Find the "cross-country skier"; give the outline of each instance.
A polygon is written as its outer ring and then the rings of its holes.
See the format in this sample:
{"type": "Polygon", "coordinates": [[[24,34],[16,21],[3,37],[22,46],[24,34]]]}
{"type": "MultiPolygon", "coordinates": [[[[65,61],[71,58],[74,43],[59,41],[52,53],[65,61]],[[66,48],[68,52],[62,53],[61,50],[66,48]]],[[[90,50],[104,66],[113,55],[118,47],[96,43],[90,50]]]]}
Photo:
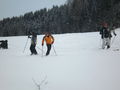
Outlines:
{"type": "Polygon", "coordinates": [[[101,27],[100,32],[102,40],[102,49],[106,48],[105,47],[106,45],[108,50],[110,47],[110,40],[112,36],[109,28],[108,29],[108,24],[104,22],[102,25],[102,29],[101,27]]]}
{"type": "Polygon", "coordinates": [[[33,55],[37,55],[37,52],[35,48],[36,47],[37,39],[37,34],[35,32],[31,32],[29,33],[33,36],[28,36],[28,38],[31,38],[31,45],[30,47],[31,55],[35,54],[33,55]]]}
{"type": "Polygon", "coordinates": [[[44,44],[44,40],[46,43],[47,49],[46,56],[49,55],[51,48],[51,47],[54,42],[54,38],[50,33],[46,33],[42,40],[42,47],[44,44]]]}

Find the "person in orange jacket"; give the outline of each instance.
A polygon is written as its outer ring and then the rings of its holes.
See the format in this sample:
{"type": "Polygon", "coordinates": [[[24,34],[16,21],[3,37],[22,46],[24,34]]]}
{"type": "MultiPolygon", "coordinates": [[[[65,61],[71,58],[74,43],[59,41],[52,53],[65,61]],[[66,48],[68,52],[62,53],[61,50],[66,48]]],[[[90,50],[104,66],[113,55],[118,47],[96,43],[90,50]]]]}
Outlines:
{"type": "Polygon", "coordinates": [[[46,43],[47,49],[46,56],[50,54],[51,47],[54,42],[54,38],[50,33],[46,33],[42,40],[42,47],[44,44],[44,40],[46,43]]]}

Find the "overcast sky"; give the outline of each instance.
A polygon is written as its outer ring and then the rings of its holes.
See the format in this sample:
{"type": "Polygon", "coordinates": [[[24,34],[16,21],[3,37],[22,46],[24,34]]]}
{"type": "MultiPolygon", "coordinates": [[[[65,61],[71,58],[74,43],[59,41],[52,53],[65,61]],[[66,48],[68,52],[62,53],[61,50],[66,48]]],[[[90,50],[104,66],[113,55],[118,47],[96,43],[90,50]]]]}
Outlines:
{"type": "Polygon", "coordinates": [[[59,6],[65,3],[67,1],[65,0],[0,0],[0,20],[4,19],[2,18],[17,16],[23,15],[28,12],[33,11],[33,12],[37,10],[39,10],[43,8],[50,8],[54,5],[59,5],[59,6]]]}

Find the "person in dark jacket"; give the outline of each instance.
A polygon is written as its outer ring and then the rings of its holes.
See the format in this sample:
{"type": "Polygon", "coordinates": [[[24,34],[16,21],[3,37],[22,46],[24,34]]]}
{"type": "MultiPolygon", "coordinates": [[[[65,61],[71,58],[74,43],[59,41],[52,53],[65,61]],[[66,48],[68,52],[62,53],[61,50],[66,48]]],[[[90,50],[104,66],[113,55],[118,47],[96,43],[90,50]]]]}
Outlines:
{"type": "Polygon", "coordinates": [[[106,48],[105,47],[106,45],[108,50],[110,47],[112,35],[111,33],[113,33],[114,36],[118,36],[117,35],[115,32],[115,25],[112,26],[111,31],[108,27],[108,25],[105,21],[102,25],[102,29],[101,27],[100,32],[102,40],[102,49],[106,48]]]}
{"type": "Polygon", "coordinates": [[[46,33],[42,40],[42,47],[44,44],[44,40],[46,42],[47,48],[46,56],[49,55],[51,48],[51,47],[54,42],[54,38],[50,33],[46,33]]]}
{"type": "Polygon", "coordinates": [[[110,47],[110,41],[112,36],[111,33],[110,29],[108,28],[108,24],[107,23],[103,23],[103,25],[101,29],[100,30],[101,37],[102,39],[102,49],[106,48],[105,47],[106,45],[108,50],[110,47]]]}
{"type": "Polygon", "coordinates": [[[31,35],[31,37],[29,35],[28,38],[31,38],[31,44],[30,48],[31,54],[31,55],[35,54],[33,55],[37,55],[37,52],[35,48],[37,43],[37,34],[35,32],[31,32],[32,37],[31,35]]]}

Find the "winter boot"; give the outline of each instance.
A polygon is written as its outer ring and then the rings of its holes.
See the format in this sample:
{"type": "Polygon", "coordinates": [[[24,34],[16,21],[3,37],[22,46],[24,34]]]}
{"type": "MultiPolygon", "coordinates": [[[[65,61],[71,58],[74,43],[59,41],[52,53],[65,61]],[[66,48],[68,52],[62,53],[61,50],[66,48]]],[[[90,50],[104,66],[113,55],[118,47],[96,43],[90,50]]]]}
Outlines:
{"type": "Polygon", "coordinates": [[[108,49],[111,47],[108,45],[107,48],[108,49]]]}

